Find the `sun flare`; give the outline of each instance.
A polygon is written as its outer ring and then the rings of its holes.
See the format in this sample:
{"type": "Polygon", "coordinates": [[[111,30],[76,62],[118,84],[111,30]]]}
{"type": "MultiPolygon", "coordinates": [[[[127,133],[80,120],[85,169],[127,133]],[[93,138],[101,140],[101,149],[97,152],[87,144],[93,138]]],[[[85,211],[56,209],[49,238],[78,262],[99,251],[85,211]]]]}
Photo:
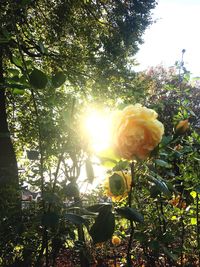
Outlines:
{"type": "Polygon", "coordinates": [[[95,152],[99,152],[104,150],[108,148],[110,143],[110,125],[109,118],[108,114],[95,110],[89,111],[85,118],[84,126],[87,137],[92,148],[95,152]]]}

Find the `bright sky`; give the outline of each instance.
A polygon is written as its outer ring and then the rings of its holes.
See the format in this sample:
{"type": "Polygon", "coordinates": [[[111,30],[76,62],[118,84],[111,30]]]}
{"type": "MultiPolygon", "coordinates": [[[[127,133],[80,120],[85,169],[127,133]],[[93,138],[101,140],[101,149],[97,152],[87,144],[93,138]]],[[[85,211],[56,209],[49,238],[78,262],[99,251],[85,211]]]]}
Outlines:
{"type": "Polygon", "coordinates": [[[146,31],[143,37],[145,43],[141,45],[140,50],[136,56],[138,63],[140,63],[138,70],[146,69],[149,66],[155,66],[162,63],[166,66],[170,66],[174,65],[175,61],[180,60],[182,48],[187,50],[184,56],[185,67],[195,76],[200,76],[200,33],[199,29],[200,25],[200,0],[159,0],[157,6],[153,12],[153,19],[158,21],[151,25],[146,31]]]}

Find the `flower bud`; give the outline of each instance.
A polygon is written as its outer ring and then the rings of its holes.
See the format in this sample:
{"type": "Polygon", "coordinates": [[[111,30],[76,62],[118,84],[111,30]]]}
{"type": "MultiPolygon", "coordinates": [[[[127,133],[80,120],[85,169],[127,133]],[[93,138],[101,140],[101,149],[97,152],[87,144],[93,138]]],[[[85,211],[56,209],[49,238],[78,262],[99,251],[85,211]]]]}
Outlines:
{"type": "Polygon", "coordinates": [[[120,245],[121,241],[121,239],[117,236],[113,236],[112,239],[112,244],[116,246],[119,245],[120,245]]]}
{"type": "Polygon", "coordinates": [[[178,123],[175,130],[175,133],[178,135],[184,134],[189,128],[189,124],[188,119],[184,120],[183,120],[178,123]]]}
{"type": "Polygon", "coordinates": [[[184,146],[182,146],[179,144],[175,146],[174,149],[174,150],[179,151],[184,148],[182,147],[184,146]]]}

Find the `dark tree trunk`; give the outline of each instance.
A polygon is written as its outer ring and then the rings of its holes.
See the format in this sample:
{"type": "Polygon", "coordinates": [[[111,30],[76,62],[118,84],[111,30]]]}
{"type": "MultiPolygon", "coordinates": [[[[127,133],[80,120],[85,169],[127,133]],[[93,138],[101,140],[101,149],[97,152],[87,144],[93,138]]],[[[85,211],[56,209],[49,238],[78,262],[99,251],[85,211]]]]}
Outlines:
{"type": "MultiPolygon", "coordinates": [[[[7,117],[6,110],[6,100],[5,89],[0,88],[0,209],[1,219],[5,216],[9,216],[12,212],[12,210],[15,214],[20,207],[20,196],[19,191],[18,172],[17,163],[15,154],[14,149],[12,144],[8,127],[7,117]]],[[[3,49],[4,48],[0,47],[0,84],[4,84],[3,69],[3,49]]]]}

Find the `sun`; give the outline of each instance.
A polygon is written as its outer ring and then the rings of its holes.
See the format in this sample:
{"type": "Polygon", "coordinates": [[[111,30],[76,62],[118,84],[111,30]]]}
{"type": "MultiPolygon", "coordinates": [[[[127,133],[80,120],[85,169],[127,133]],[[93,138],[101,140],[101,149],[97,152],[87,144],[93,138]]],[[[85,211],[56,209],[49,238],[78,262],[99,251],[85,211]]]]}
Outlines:
{"type": "Polygon", "coordinates": [[[95,110],[90,110],[86,115],[84,121],[84,126],[86,135],[91,146],[95,153],[96,152],[100,152],[108,148],[109,148],[110,142],[110,119],[108,113],[106,112],[95,110]]]}

